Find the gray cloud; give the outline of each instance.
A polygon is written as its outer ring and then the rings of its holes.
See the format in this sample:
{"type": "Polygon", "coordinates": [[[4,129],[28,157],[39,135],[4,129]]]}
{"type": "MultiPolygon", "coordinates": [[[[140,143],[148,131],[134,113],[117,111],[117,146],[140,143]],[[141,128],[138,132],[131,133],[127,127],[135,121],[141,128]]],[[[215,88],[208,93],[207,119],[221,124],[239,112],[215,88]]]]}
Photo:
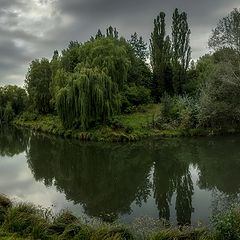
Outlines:
{"type": "Polygon", "coordinates": [[[5,84],[14,84],[23,85],[25,75],[27,71],[28,65],[33,58],[51,57],[53,49],[64,49],[70,40],[86,41],[92,35],[94,35],[98,28],[105,29],[109,24],[117,27],[121,35],[128,37],[135,31],[142,35],[147,42],[152,30],[153,18],[161,11],[165,11],[167,15],[168,27],[171,23],[171,16],[175,7],[187,12],[190,26],[192,31],[191,40],[193,58],[196,59],[200,56],[208,51],[207,46],[207,41],[212,29],[216,24],[219,18],[223,17],[235,7],[240,8],[239,0],[220,0],[212,1],[204,0],[200,1],[192,0],[164,0],[139,0],[135,1],[123,0],[52,0],[0,0],[0,81],[0,85],[5,84]]]}

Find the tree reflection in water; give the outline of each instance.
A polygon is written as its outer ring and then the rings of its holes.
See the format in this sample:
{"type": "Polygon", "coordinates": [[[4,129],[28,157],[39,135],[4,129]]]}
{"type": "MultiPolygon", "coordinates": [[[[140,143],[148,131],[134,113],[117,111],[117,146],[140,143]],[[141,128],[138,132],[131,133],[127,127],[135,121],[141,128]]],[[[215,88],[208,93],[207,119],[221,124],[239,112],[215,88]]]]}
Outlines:
{"type": "Polygon", "coordinates": [[[17,128],[5,125],[1,125],[3,126],[0,126],[0,156],[4,157],[5,156],[12,157],[15,155],[17,155],[25,151],[27,148],[29,141],[30,132],[22,129],[17,129],[17,128]]]}
{"type": "Polygon", "coordinates": [[[176,215],[178,224],[182,225],[191,224],[191,215],[193,211],[192,202],[192,197],[194,192],[193,185],[189,168],[189,162],[187,158],[182,158],[181,153],[181,146],[178,142],[174,141],[173,142],[165,143],[157,150],[154,151],[155,166],[154,177],[154,195],[159,212],[159,217],[164,219],[169,220],[170,216],[170,206],[172,201],[173,193],[176,192],[176,202],[175,206],[176,210],[176,215]]]}
{"type": "Polygon", "coordinates": [[[122,214],[131,214],[133,203],[141,207],[149,198],[152,193],[159,213],[159,218],[167,219],[176,218],[178,224],[190,224],[194,208],[192,200],[196,186],[212,193],[212,211],[216,212],[221,207],[239,201],[240,177],[240,153],[237,148],[240,144],[240,138],[235,136],[191,139],[153,140],[130,144],[81,143],[64,139],[34,134],[29,138],[30,134],[19,130],[0,129],[0,156],[11,156],[26,151],[29,166],[36,180],[44,182],[46,186],[55,185],[58,191],[65,193],[67,199],[83,206],[85,211],[89,216],[99,217],[106,221],[114,221],[122,214]],[[190,165],[198,170],[198,178],[194,183],[192,179],[190,165]],[[170,210],[175,201],[175,212],[171,217],[170,210]]]}
{"type": "Polygon", "coordinates": [[[150,193],[151,186],[149,178],[149,174],[152,163],[151,159],[146,150],[138,145],[100,144],[79,144],[59,139],[57,141],[53,139],[40,136],[34,136],[30,142],[31,146],[27,155],[29,165],[37,181],[44,181],[46,185],[54,184],[59,191],[63,191],[69,200],[73,200],[75,204],[79,203],[82,204],[87,214],[91,216],[100,217],[104,220],[109,221],[116,220],[119,214],[130,213],[131,211],[130,204],[135,201],[138,205],[147,200],[150,193]]]}

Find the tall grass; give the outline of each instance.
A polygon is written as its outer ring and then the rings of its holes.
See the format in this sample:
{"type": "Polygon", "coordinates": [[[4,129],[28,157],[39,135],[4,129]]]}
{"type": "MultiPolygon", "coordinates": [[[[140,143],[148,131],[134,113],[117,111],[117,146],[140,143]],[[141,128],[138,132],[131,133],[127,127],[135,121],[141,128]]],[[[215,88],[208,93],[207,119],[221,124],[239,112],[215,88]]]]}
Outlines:
{"type": "Polygon", "coordinates": [[[213,229],[186,227],[163,227],[163,225],[152,232],[141,229],[137,229],[130,225],[128,226],[113,224],[106,224],[102,223],[94,224],[84,224],[76,217],[68,211],[63,211],[54,216],[49,211],[33,205],[24,203],[18,204],[12,204],[10,200],[5,196],[0,196],[0,239],[20,239],[67,240],[71,239],[76,240],[145,240],[236,240],[240,239],[240,209],[237,207],[231,207],[228,211],[220,213],[213,218],[213,229]]]}

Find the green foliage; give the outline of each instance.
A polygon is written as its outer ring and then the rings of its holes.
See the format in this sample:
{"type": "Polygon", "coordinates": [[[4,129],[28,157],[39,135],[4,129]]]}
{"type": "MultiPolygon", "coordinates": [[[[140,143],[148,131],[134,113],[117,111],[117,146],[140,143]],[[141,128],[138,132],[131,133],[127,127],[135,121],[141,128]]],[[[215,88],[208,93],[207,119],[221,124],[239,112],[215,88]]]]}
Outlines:
{"type": "Polygon", "coordinates": [[[202,88],[206,83],[209,78],[209,77],[214,71],[216,62],[217,60],[218,62],[217,57],[214,52],[214,55],[206,54],[198,59],[196,63],[196,65],[193,61],[190,68],[187,73],[187,80],[183,87],[183,91],[194,97],[194,96],[198,97],[200,94],[202,88]]]}
{"type": "Polygon", "coordinates": [[[236,8],[227,15],[221,19],[220,19],[215,29],[212,30],[212,34],[210,38],[208,43],[209,47],[218,50],[222,48],[231,48],[239,52],[240,52],[240,10],[236,8]]]}
{"type": "Polygon", "coordinates": [[[162,107],[161,112],[161,114],[158,123],[159,127],[165,129],[177,128],[181,128],[188,129],[196,127],[197,123],[197,118],[198,108],[197,101],[194,99],[186,95],[187,96],[178,96],[172,97],[166,94],[165,94],[161,100],[162,107]]]}
{"type": "Polygon", "coordinates": [[[51,66],[48,60],[43,58],[42,60],[35,60],[31,63],[26,76],[25,82],[25,86],[28,93],[31,106],[34,109],[41,113],[45,114],[50,112],[51,110],[50,102],[51,98],[50,90],[50,86],[52,78],[52,73],[51,66]]]}
{"type": "MultiPolygon", "coordinates": [[[[214,67],[212,73],[209,75],[205,85],[202,90],[200,96],[199,121],[202,126],[206,126],[214,128],[225,128],[234,127],[239,124],[240,117],[239,113],[240,111],[239,107],[240,87],[240,80],[239,61],[240,60],[236,61],[235,55],[231,54],[232,58],[230,59],[221,58],[223,62],[217,62],[214,67]]],[[[214,58],[217,55],[213,55],[214,58]]]]}
{"type": "Polygon", "coordinates": [[[150,103],[151,99],[151,93],[150,89],[146,88],[142,86],[136,86],[135,84],[131,84],[130,86],[126,85],[124,90],[122,93],[122,110],[125,111],[130,108],[134,106],[136,106],[150,103]]]}
{"type": "Polygon", "coordinates": [[[9,85],[4,87],[0,87],[0,125],[2,121],[3,122],[8,123],[13,120],[14,116],[20,114],[26,108],[27,104],[27,95],[24,89],[21,88],[16,86],[11,86],[9,85]]]}
{"type": "Polygon", "coordinates": [[[156,101],[160,101],[160,99],[165,92],[169,94],[184,94],[184,86],[187,81],[187,71],[189,67],[191,51],[190,45],[190,30],[188,26],[187,18],[187,14],[185,12],[179,13],[177,8],[173,13],[172,30],[172,39],[168,36],[166,36],[165,23],[165,13],[161,12],[154,21],[154,29],[151,35],[150,46],[151,58],[151,62],[153,73],[153,81],[152,83],[153,95],[156,101]]]}
{"type": "Polygon", "coordinates": [[[126,84],[135,84],[139,86],[143,86],[148,88],[150,89],[151,87],[152,75],[151,71],[149,67],[146,63],[145,59],[143,59],[143,56],[148,56],[145,54],[147,54],[144,47],[145,45],[142,39],[141,41],[141,36],[138,40],[138,35],[135,34],[136,39],[132,39],[127,42],[124,43],[126,48],[130,63],[129,65],[128,72],[127,80],[126,84]],[[137,42],[140,41],[140,43],[137,42]]]}
{"type": "Polygon", "coordinates": [[[153,76],[152,85],[153,96],[157,102],[159,101],[164,92],[171,92],[171,75],[172,73],[170,64],[171,56],[171,44],[169,36],[166,37],[165,22],[165,13],[161,12],[154,21],[154,29],[151,35],[150,46],[151,60],[151,64],[153,72],[153,76]]]}
{"type": "Polygon", "coordinates": [[[63,68],[61,68],[56,71],[55,76],[54,76],[50,85],[50,90],[52,98],[50,102],[52,108],[56,108],[56,102],[57,96],[60,90],[65,87],[67,86],[68,80],[70,74],[66,72],[63,68]]]}
{"type": "Polygon", "coordinates": [[[235,207],[233,207],[228,210],[220,213],[214,216],[213,219],[213,224],[217,232],[216,237],[216,239],[221,240],[236,240],[240,239],[240,213],[239,208],[235,207]]]}
{"type": "Polygon", "coordinates": [[[173,76],[173,83],[174,93],[177,94],[182,94],[183,92],[183,86],[185,83],[187,79],[187,72],[189,65],[191,56],[190,37],[190,30],[188,26],[187,18],[187,14],[185,12],[179,13],[178,9],[175,9],[172,19],[173,20],[172,25],[172,54],[173,76]]]}
{"type": "MultiPolygon", "coordinates": [[[[79,128],[84,129],[95,126],[98,123],[104,123],[119,111],[121,104],[120,94],[123,90],[123,87],[130,83],[142,86],[149,87],[151,79],[151,71],[144,61],[146,46],[142,38],[136,35],[135,43],[132,45],[123,38],[119,38],[117,30],[110,26],[106,31],[106,36],[103,35],[99,29],[96,36],[83,44],[71,41],[67,49],[62,50],[62,56],[59,56],[58,51],[55,49],[51,62],[46,59],[38,60],[34,60],[31,64],[28,71],[25,82],[30,102],[29,110],[43,114],[54,113],[59,115],[65,128],[79,128]]],[[[139,87],[138,93],[129,94],[134,102],[137,104],[148,102],[149,92],[142,87],[139,87]],[[139,94],[142,94],[141,99],[139,94]]],[[[0,109],[0,115],[9,119],[13,117],[10,114],[10,107],[8,107],[5,115],[3,109],[0,109]]]]}
{"type": "Polygon", "coordinates": [[[8,123],[13,120],[14,116],[14,113],[10,102],[8,102],[6,106],[4,111],[3,118],[4,122],[8,123]]]}
{"type": "Polygon", "coordinates": [[[114,28],[111,26],[109,26],[106,30],[106,37],[111,38],[119,39],[118,38],[118,30],[117,32],[116,28],[114,28]]]}
{"type": "Polygon", "coordinates": [[[66,128],[79,127],[85,129],[89,127],[92,122],[95,123],[98,121],[102,123],[111,118],[115,114],[119,111],[120,107],[120,97],[118,93],[118,88],[116,83],[112,82],[111,78],[109,77],[103,72],[96,68],[94,69],[89,69],[85,68],[73,74],[71,79],[66,87],[61,89],[57,97],[57,107],[58,113],[63,123],[66,128]]]}
{"type": "Polygon", "coordinates": [[[143,61],[146,61],[147,55],[148,57],[147,50],[147,45],[143,40],[142,36],[139,37],[137,33],[136,32],[132,35],[131,36],[131,40],[130,38],[129,42],[133,49],[136,56],[137,57],[143,61]]]}
{"type": "Polygon", "coordinates": [[[100,29],[99,28],[96,34],[95,39],[103,37],[103,35],[100,29]]]}
{"type": "Polygon", "coordinates": [[[127,83],[130,84],[135,84],[139,86],[143,86],[149,89],[151,89],[152,81],[152,74],[149,67],[147,66],[145,62],[144,62],[140,59],[137,58],[133,55],[131,50],[129,48],[128,54],[130,57],[131,64],[130,65],[128,70],[127,83]]]}
{"type": "Polygon", "coordinates": [[[61,66],[61,59],[57,50],[55,50],[51,61],[50,63],[52,74],[52,80],[55,76],[57,71],[61,66]]]}
{"type": "Polygon", "coordinates": [[[78,61],[79,63],[78,68],[85,67],[90,68],[94,68],[96,67],[105,72],[109,76],[110,76],[112,81],[117,84],[120,90],[122,89],[123,85],[127,80],[128,69],[130,62],[127,54],[126,43],[124,39],[119,40],[115,38],[100,38],[94,41],[90,41],[85,43],[79,50],[79,56],[78,61]]]}
{"type": "Polygon", "coordinates": [[[79,62],[79,50],[81,46],[81,45],[79,42],[75,41],[71,41],[69,44],[67,49],[65,49],[62,51],[61,64],[60,66],[66,71],[69,72],[73,72],[75,68],[79,62]]]}
{"type": "Polygon", "coordinates": [[[34,206],[27,204],[20,204],[18,205],[13,207],[8,210],[6,214],[4,223],[3,224],[3,228],[7,231],[12,233],[16,233],[16,232],[20,235],[24,236],[28,236],[30,234],[32,235],[34,239],[47,239],[47,232],[48,222],[44,216],[44,215],[41,209],[37,208],[34,206]]]}
{"type": "MultiPolygon", "coordinates": [[[[53,221],[49,228],[49,232],[53,234],[59,235],[63,235],[61,237],[61,239],[67,239],[66,237],[72,233],[73,231],[73,233],[77,230],[79,230],[80,226],[79,225],[80,223],[78,219],[74,216],[69,211],[63,210],[62,212],[55,216],[54,217],[53,221]],[[78,225],[79,227],[73,229],[73,226],[75,226],[78,225]],[[71,225],[71,229],[70,227],[71,225]]],[[[71,237],[73,237],[72,235],[71,237]]]]}

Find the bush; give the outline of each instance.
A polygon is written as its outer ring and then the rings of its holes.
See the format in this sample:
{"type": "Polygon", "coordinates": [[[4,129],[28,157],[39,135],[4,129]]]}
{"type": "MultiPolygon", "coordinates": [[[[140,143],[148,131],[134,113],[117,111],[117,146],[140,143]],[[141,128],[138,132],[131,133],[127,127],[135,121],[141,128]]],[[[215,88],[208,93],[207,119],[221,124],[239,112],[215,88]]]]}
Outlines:
{"type": "Polygon", "coordinates": [[[217,232],[217,239],[222,240],[235,240],[240,239],[240,212],[239,208],[235,207],[232,207],[231,209],[226,212],[221,213],[213,217],[213,223],[215,228],[217,232]]]}
{"type": "Polygon", "coordinates": [[[161,114],[158,123],[159,127],[165,129],[170,128],[182,128],[186,129],[195,127],[197,124],[197,120],[198,106],[197,101],[193,98],[186,95],[187,96],[176,96],[172,97],[166,94],[162,97],[161,102],[161,114]]]}
{"type": "Polygon", "coordinates": [[[124,125],[124,124],[118,117],[114,117],[110,122],[110,124],[109,124],[113,130],[120,130],[124,131],[129,134],[130,133],[132,133],[134,129],[132,128],[134,127],[124,125]]]}
{"type": "Polygon", "coordinates": [[[35,121],[37,119],[38,115],[37,113],[31,112],[23,112],[20,117],[23,121],[35,121]]]}
{"type": "Polygon", "coordinates": [[[215,128],[226,128],[238,126],[240,119],[240,73],[234,66],[229,63],[222,63],[217,66],[215,71],[210,77],[201,92],[199,106],[200,104],[200,111],[198,117],[200,124],[204,126],[215,128]]]}
{"type": "Polygon", "coordinates": [[[151,102],[151,91],[148,89],[142,86],[138,86],[134,84],[129,85],[131,86],[125,86],[125,88],[123,92],[122,93],[122,111],[124,111],[126,113],[132,112],[136,109],[136,105],[137,106],[149,103],[151,102]]]}

